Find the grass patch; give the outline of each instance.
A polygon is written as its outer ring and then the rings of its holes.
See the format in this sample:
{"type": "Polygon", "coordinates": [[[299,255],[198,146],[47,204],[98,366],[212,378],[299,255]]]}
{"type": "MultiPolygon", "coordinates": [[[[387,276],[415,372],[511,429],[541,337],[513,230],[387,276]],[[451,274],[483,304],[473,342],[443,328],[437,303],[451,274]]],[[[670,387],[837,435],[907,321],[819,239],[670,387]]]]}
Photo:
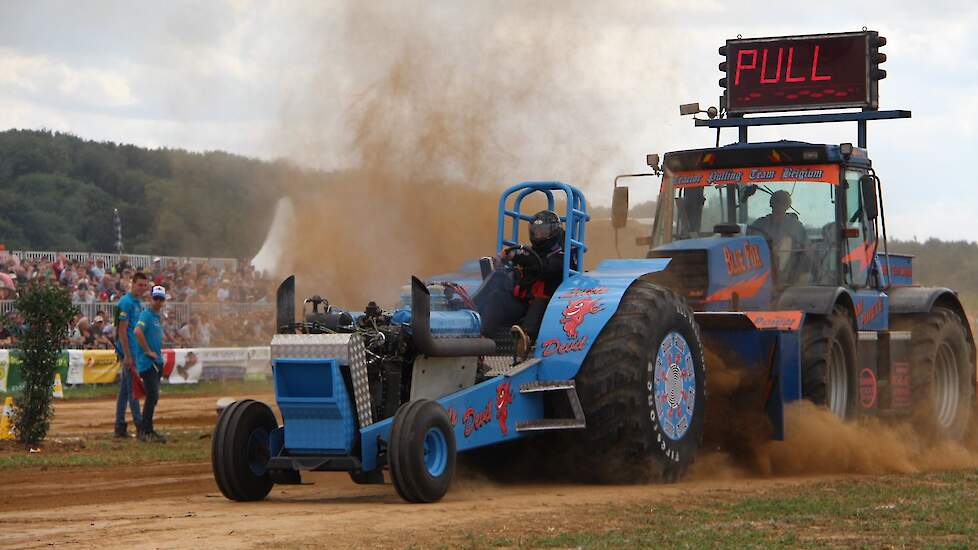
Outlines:
{"type": "MultiPolygon", "coordinates": [[[[212,395],[216,396],[268,392],[273,391],[273,384],[271,380],[255,381],[216,381],[205,381],[194,384],[162,384],[161,389],[161,395],[207,396],[212,395]]],[[[87,384],[83,385],[64,386],[65,400],[80,399],[95,399],[114,398],[118,393],[119,384],[87,384]]],[[[0,392],[0,404],[6,395],[13,395],[16,401],[16,394],[0,392]]],[[[57,398],[54,403],[58,402],[57,398]]]]}
{"type": "Polygon", "coordinates": [[[198,462],[210,459],[211,430],[181,430],[167,433],[168,442],[164,444],[147,444],[132,438],[123,440],[114,438],[110,435],[87,436],[83,438],[50,439],[43,444],[41,452],[31,453],[24,447],[14,442],[4,442],[0,449],[0,470],[8,468],[127,465],[166,462],[198,462]]]}
{"type": "Polygon", "coordinates": [[[629,505],[612,505],[575,511],[562,520],[526,519],[525,525],[540,525],[520,535],[465,532],[457,541],[469,548],[583,548],[590,549],[678,547],[795,548],[854,548],[903,547],[966,548],[978,537],[978,471],[963,471],[828,482],[774,490],[759,495],[739,496],[730,493],[695,495],[685,500],[629,505]]]}

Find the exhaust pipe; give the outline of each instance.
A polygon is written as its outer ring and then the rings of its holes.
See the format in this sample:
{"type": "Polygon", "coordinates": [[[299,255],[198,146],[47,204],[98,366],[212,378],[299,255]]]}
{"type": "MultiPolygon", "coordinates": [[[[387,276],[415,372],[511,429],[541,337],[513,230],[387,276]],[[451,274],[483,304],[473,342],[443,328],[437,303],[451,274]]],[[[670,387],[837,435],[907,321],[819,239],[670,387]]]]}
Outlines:
{"type": "Polygon", "coordinates": [[[425,284],[416,277],[412,277],[412,338],[414,346],[423,354],[429,357],[448,357],[493,355],[496,351],[496,345],[493,340],[483,337],[457,337],[435,338],[431,335],[430,324],[430,293],[425,284]]]}
{"type": "Polygon", "coordinates": [[[279,285],[276,294],[276,333],[286,333],[295,331],[287,328],[295,323],[295,276],[291,275],[279,285]]]}

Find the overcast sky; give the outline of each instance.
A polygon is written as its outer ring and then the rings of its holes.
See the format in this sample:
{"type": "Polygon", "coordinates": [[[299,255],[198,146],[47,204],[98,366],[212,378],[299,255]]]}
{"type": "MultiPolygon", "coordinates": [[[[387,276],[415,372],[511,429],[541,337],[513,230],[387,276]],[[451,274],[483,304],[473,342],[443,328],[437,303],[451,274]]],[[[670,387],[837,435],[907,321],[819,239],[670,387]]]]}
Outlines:
{"type": "MultiPolygon", "coordinates": [[[[358,104],[391,90],[404,94],[390,131],[405,132],[404,123],[429,125],[434,112],[450,127],[479,114],[478,136],[465,136],[466,147],[495,150],[498,169],[484,170],[485,178],[506,180],[558,177],[584,187],[594,202],[607,203],[614,174],[643,170],[645,153],[711,145],[715,135],[678,116],[679,103],[717,104],[718,48],[727,38],[875,29],[887,37],[888,77],[880,86],[881,108],[911,108],[911,120],[877,122],[869,127],[870,154],[883,181],[890,235],[976,240],[978,203],[970,162],[978,152],[978,10],[972,2],[813,2],[774,6],[770,0],[743,2],[648,1],[638,2],[248,2],[44,2],[0,2],[0,128],[49,128],[91,139],[198,150],[222,150],[264,158],[289,157],[304,164],[329,169],[355,165],[361,153],[351,145],[364,130],[358,104]],[[402,86],[391,70],[407,53],[421,82],[402,86]]],[[[752,139],[784,137],[831,143],[855,142],[855,124],[754,131],[752,139]]],[[[636,188],[633,201],[653,195],[636,188]]]]}

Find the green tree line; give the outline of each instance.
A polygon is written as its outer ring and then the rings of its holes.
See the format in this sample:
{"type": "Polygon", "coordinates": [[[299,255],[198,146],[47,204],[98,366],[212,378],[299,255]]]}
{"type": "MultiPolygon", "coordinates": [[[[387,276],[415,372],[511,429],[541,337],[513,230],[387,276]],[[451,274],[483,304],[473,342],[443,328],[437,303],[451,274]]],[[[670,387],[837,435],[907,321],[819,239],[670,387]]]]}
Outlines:
{"type": "Polygon", "coordinates": [[[155,253],[172,255],[249,257],[258,251],[269,223],[275,199],[280,196],[283,185],[315,176],[283,161],[266,162],[217,151],[198,153],[174,149],[148,149],[135,146],[84,140],[70,134],[30,130],[0,131],[0,241],[7,249],[91,251],[114,251],[113,209],[118,209],[122,220],[125,251],[132,253],[155,253]]]}

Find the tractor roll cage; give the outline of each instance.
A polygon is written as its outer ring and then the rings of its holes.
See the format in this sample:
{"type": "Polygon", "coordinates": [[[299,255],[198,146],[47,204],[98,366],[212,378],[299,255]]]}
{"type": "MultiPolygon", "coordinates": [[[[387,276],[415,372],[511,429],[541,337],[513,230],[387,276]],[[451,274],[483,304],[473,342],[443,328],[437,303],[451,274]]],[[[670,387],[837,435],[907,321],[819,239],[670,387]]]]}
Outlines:
{"type": "Polygon", "coordinates": [[[536,192],[542,192],[547,198],[547,209],[554,211],[565,225],[563,269],[563,279],[583,272],[584,253],[588,250],[585,244],[585,227],[590,218],[586,210],[586,201],[582,192],[565,183],[557,181],[529,181],[514,185],[504,191],[499,202],[496,253],[500,253],[505,246],[519,246],[520,221],[529,222],[533,220],[532,214],[526,214],[521,211],[523,199],[536,192]],[[553,191],[564,191],[566,208],[563,216],[556,210],[556,203],[553,191]],[[512,209],[507,208],[508,199],[516,193],[512,209]],[[510,222],[509,238],[505,238],[507,217],[510,222]],[[572,268],[571,259],[573,254],[576,269],[572,268]]]}

